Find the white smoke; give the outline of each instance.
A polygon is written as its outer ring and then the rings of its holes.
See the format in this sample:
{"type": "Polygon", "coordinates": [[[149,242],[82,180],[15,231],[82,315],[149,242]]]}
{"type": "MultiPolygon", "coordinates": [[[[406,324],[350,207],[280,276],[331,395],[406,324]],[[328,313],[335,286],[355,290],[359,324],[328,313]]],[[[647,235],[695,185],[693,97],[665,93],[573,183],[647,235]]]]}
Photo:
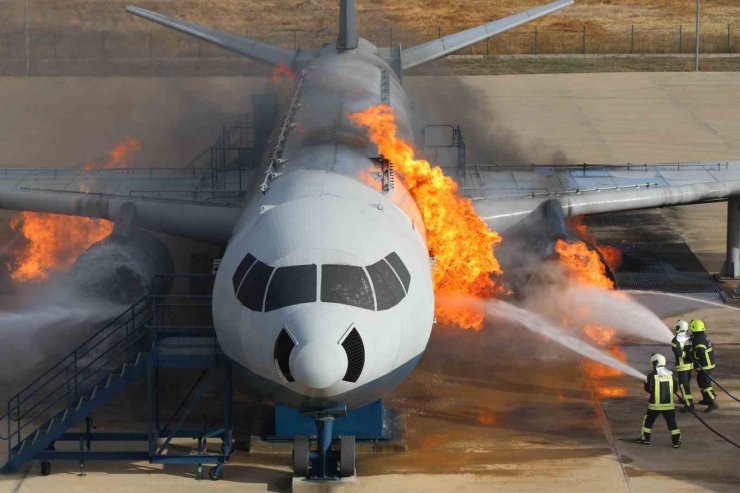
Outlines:
{"type": "Polygon", "coordinates": [[[567,321],[567,325],[574,331],[588,325],[613,328],[617,331],[618,338],[622,340],[668,343],[673,336],[669,328],[651,311],[622,292],[603,289],[568,281],[551,287],[538,290],[534,295],[527,298],[524,303],[525,307],[552,320],[567,321]]]}
{"type": "Polygon", "coordinates": [[[56,281],[42,287],[25,290],[21,297],[3,298],[3,305],[0,309],[0,337],[4,341],[0,346],[0,359],[3,363],[0,369],[0,399],[6,399],[71,351],[88,337],[100,329],[105,321],[120,313],[124,307],[99,301],[92,301],[75,293],[56,281]]]}

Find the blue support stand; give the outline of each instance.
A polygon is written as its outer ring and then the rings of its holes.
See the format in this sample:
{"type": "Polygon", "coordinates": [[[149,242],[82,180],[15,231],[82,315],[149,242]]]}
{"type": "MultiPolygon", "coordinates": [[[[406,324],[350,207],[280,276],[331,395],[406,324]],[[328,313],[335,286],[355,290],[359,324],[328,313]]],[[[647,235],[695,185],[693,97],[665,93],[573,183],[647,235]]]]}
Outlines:
{"type": "Polygon", "coordinates": [[[317,417],[315,422],[317,430],[317,440],[318,448],[316,456],[312,462],[317,463],[318,467],[312,469],[316,471],[315,477],[325,479],[325,478],[336,477],[336,459],[332,453],[331,449],[332,445],[332,431],[334,420],[334,416],[317,417]]]}
{"type": "MultiPolygon", "coordinates": [[[[345,416],[336,416],[331,429],[332,439],[347,435],[355,436],[357,440],[380,440],[389,439],[388,430],[384,429],[385,412],[382,399],[361,408],[347,411],[345,416]]],[[[274,436],[268,438],[271,440],[282,441],[292,440],[295,436],[317,436],[317,429],[313,415],[301,413],[301,411],[280,405],[275,405],[275,431],[274,436]]]]}

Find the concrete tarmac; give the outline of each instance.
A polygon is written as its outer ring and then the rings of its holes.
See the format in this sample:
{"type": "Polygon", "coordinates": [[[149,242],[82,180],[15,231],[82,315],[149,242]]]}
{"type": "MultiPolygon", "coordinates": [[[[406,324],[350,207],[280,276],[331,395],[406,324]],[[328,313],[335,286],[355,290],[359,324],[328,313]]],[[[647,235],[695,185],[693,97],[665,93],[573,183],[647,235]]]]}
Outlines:
{"type": "MultiPolygon", "coordinates": [[[[740,480],[740,453],[710,433],[691,417],[679,415],[685,446],[675,451],[662,421],[655,423],[654,442],[649,448],[620,440],[637,437],[646,399],[641,382],[622,376],[599,379],[588,376],[583,360],[534,336],[502,327],[487,327],[478,334],[437,326],[419,368],[386,400],[387,405],[406,412],[408,453],[389,455],[361,455],[358,460],[359,492],[456,491],[581,492],[736,491],[740,480]],[[626,396],[608,399],[599,389],[620,388],[626,396]]],[[[409,77],[405,80],[425,122],[463,124],[471,153],[480,159],[496,158],[519,162],[546,162],[556,157],[571,162],[657,162],[738,158],[740,146],[740,74],[680,74],[650,73],[439,78],[409,77]]],[[[202,114],[227,116],[239,113],[227,101],[242,102],[263,83],[247,79],[32,79],[0,79],[0,97],[6,110],[0,116],[5,131],[0,137],[0,161],[3,165],[40,163],[75,166],[90,160],[86,143],[93,140],[96,156],[119,137],[140,136],[160,150],[146,154],[147,165],[159,157],[174,165],[179,153],[169,149],[168,142],[188,141],[186,130],[202,114]],[[74,128],[59,124],[63,115],[69,122],[76,109],[72,102],[85,98],[88,118],[74,119],[74,128]],[[177,109],[168,97],[174,86],[181,95],[191,94],[198,107],[187,107],[188,97],[177,98],[177,109]],[[61,144],[59,153],[35,143],[46,142],[61,144]],[[31,148],[33,159],[23,161],[22,147],[31,148]],[[22,129],[35,132],[32,139],[22,129]]],[[[52,476],[41,477],[36,464],[15,475],[0,477],[0,493],[66,492],[253,491],[289,491],[291,480],[289,455],[253,454],[237,450],[219,482],[197,481],[192,466],[162,466],[145,463],[88,463],[83,478],[76,463],[54,463],[52,476]]],[[[713,270],[724,248],[724,205],[713,204],[664,210],[708,268],[713,270]]],[[[740,338],[737,312],[715,310],[686,314],[706,320],[720,361],[716,376],[724,385],[740,393],[740,338]]],[[[708,416],[712,425],[738,442],[740,405],[720,395],[721,410],[708,416]]],[[[134,417],[113,408],[97,421],[100,431],[107,425],[143,426],[140,411],[134,417]]],[[[670,348],[639,344],[623,348],[633,366],[644,370],[649,354],[657,349],[668,355],[670,348]]],[[[192,138],[206,146],[212,137],[201,133],[192,138]]]]}

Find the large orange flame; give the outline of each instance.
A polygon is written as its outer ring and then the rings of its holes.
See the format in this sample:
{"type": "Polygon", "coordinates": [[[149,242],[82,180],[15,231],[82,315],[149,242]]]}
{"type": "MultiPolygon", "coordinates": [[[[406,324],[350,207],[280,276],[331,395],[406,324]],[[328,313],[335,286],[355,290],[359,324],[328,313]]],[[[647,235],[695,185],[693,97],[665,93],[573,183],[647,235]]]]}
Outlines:
{"type": "MultiPolygon", "coordinates": [[[[624,373],[619,370],[592,360],[585,360],[584,365],[588,377],[592,383],[597,397],[602,398],[618,398],[627,396],[627,392],[626,387],[607,384],[603,380],[620,376],[624,373]]],[[[614,328],[592,325],[586,325],[583,329],[584,334],[602,348],[606,348],[613,357],[623,362],[627,361],[626,355],[620,348],[613,346],[617,332],[614,328]]]]}
{"type": "MultiPolygon", "coordinates": [[[[113,231],[113,224],[107,221],[89,218],[27,212],[21,212],[11,219],[11,228],[21,232],[26,241],[25,247],[18,251],[9,267],[12,279],[22,282],[47,280],[52,271],[63,271],[69,268],[83,252],[93,244],[107,237],[113,231]]],[[[141,144],[137,139],[129,138],[118,144],[108,152],[106,159],[103,163],[85,163],[84,169],[128,167],[132,154],[141,149],[141,144]]],[[[87,184],[83,183],[81,191],[86,192],[87,184]]]]}
{"type": "Polygon", "coordinates": [[[430,253],[436,261],[432,276],[437,300],[434,312],[438,321],[476,330],[482,329],[484,314],[481,306],[473,307],[465,303],[445,303],[445,299],[463,296],[490,297],[504,289],[496,283],[492,276],[501,275],[502,269],[494,254],[494,247],[501,241],[501,237],[489,228],[476,213],[470,201],[459,194],[456,182],[444,174],[439,166],[433,166],[425,160],[415,158],[412,146],[397,136],[396,118],[389,105],[381,104],[349,116],[351,122],[368,128],[370,139],[386,159],[390,160],[414,199],[422,215],[427,235],[427,242],[430,253]]]}
{"type": "Polygon", "coordinates": [[[568,218],[567,222],[577,233],[580,238],[589,243],[594,247],[602,254],[608,265],[612,270],[616,269],[622,263],[622,253],[618,248],[607,245],[600,244],[594,236],[588,231],[588,227],[585,221],[585,216],[581,215],[568,218]]]}
{"type": "Polygon", "coordinates": [[[16,257],[11,268],[11,277],[17,281],[46,281],[52,271],[63,271],[70,267],[83,252],[93,244],[105,238],[112,232],[113,224],[108,221],[77,217],[27,212],[22,212],[11,219],[11,228],[20,231],[27,241],[27,245],[16,257]]]}
{"type": "Polygon", "coordinates": [[[580,282],[603,289],[612,289],[615,287],[614,283],[607,274],[606,268],[597,252],[588,248],[588,246],[583,242],[568,243],[562,240],[558,240],[555,245],[555,251],[559,254],[560,261],[568,274],[580,282]]]}

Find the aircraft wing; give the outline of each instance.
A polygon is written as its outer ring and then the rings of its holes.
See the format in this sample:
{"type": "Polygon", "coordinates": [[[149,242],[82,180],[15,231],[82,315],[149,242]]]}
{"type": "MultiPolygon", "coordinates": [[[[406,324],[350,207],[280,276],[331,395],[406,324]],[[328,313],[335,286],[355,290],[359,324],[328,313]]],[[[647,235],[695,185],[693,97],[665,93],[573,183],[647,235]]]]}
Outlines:
{"type": "Polygon", "coordinates": [[[142,228],[178,236],[226,243],[241,213],[244,196],[239,180],[232,172],[242,172],[237,170],[215,172],[201,168],[181,168],[127,168],[93,169],[28,168],[18,169],[0,168],[0,209],[62,214],[103,219],[114,221],[121,220],[125,210],[128,215],[133,211],[135,224],[142,228]]]}
{"type": "Polygon", "coordinates": [[[552,166],[494,166],[482,167],[468,166],[466,181],[475,185],[461,187],[461,191],[472,199],[476,210],[492,229],[503,231],[522,219],[544,202],[553,199],[561,202],[564,217],[580,215],[662,207],[728,200],[732,196],[740,196],[740,160],[655,164],[552,166]]]}

